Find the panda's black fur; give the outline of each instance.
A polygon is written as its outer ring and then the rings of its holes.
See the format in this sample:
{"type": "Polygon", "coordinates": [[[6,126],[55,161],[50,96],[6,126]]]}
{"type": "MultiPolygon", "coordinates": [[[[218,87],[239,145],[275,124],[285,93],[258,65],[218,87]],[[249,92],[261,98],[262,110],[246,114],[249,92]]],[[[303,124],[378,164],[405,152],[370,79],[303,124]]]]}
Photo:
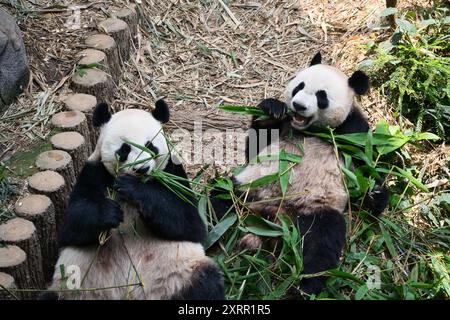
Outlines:
{"type": "MultiPolygon", "coordinates": [[[[166,150],[164,138],[154,139],[160,133],[160,124],[169,121],[169,111],[167,105],[160,100],[151,114],[141,110],[128,109],[111,116],[107,104],[99,104],[93,114],[93,124],[101,129],[100,136],[95,150],[86,163],[80,174],[70,197],[64,223],[59,233],[60,256],[56,266],[52,284],[49,289],[54,291],[61,299],[224,299],[224,292],[222,274],[212,260],[206,256],[201,243],[205,240],[206,230],[198,212],[193,197],[187,202],[153,178],[145,182],[134,172],[145,172],[152,169],[143,165],[131,168],[129,172],[115,177],[107,167],[116,165],[105,160],[110,156],[116,156],[124,161],[133,150],[130,145],[120,142],[110,151],[111,139],[118,139],[116,134],[127,136],[131,131],[136,139],[149,133],[147,147],[156,151],[166,150]],[[60,265],[77,265],[86,276],[83,283],[83,288],[101,288],[125,285],[138,282],[136,278],[138,273],[144,287],[121,287],[88,291],[58,291],[63,283],[60,272],[60,265]],[[110,230],[105,244],[99,246],[99,237],[102,232],[110,230]],[[114,190],[117,194],[114,200],[107,196],[108,190],[114,190]],[[156,126],[151,129],[145,126],[156,126]]],[[[161,159],[158,167],[168,173],[187,179],[186,173],[182,165],[174,163],[169,156],[166,163],[161,159]]],[[[184,185],[190,189],[189,183],[185,180],[184,185]]]]}
{"type": "MultiPolygon", "coordinates": [[[[305,149],[302,161],[291,169],[291,179],[287,194],[295,192],[316,192],[317,196],[313,194],[300,195],[290,200],[286,198],[283,202],[266,200],[282,196],[278,182],[257,188],[246,194],[248,205],[255,213],[269,219],[274,219],[274,213],[280,211],[289,215],[297,225],[303,237],[303,254],[304,274],[312,274],[335,268],[339,260],[345,243],[346,233],[346,223],[343,215],[347,208],[348,198],[337,163],[336,157],[332,146],[324,141],[303,134],[302,130],[294,126],[296,112],[300,112],[301,122],[295,125],[300,126],[306,123],[306,127],[316,118],[320,125],[334,127],[335,133],[342,134],[365,132],[369,131],[369,125],[362,113],[353,103],[353,94],[365,94],[369,88],[368,76],[358,70],[348,79],[338,70],[328,66],[321,66],[319,70],[325,70],[338,78],[340,87],[349,90],[348,96],[342,95],[340,100],[349,104],[345,112],[335,119],[332,113],[329,121],[334,123],[320,123],[322,117],[315,115],[326,111],[329,105],[336,108],[336,113],[341,112],[340,107],[333,106],[337,101],[328,101],[326,90],[321,90],[321,80],[314,78],[314,74],[307,75],[314,80],[317,91],[305,93],[310,95],[304,99],[318,99],[315,106],[317,112],[311,117],[303,116],[302,112],[306,112],[308,108],[300,99],[293,100],[297,93],[308,88],[308,83],[296,83],[295,77],[286,90],[286,102],[271,98],[263,100],[258,106],[269,116],[269,120],[259,121],[254,117],[251,124],[252,134],[257,134],[251,142],[247,139],[247,161],[258,155],[270,154],[269,145],[275,141],[280,145],[279,149],[288,148],[285,152],[299,153],[294,144],[301,143],[305,149]],[[279,130],[279,139],[271,136],[271,130],[279,130]],[[294,116],[288,114],[288,108],[294,109],[294,116]],[[260,132],[264,132],[266,136],[260,138],[260,132]],[[264,204],[257,204],[259,200],[264,200],[264,204]],[[315,163],[304,164],[304,161],[310,161],[315,163]],[[322,171],[329,171],[322,175],[322,171]],[[250,152],[252,148],[257,151],[250,152]]],[[[246,184],[262,176],[277,172],[278,167],[275,161],[269,161],[269,171],[264,172],[263,163],[249,163],[247,167],[233,178],[238,194],[239,184],[246,184]]],[[[389,198],[389,192],[381,180],[367,195],[365,207],[375,215],[379,214],[386,208],[389,198]]],[[[303,278],[300,284],[299,293],[318,294],[323,288],[325,277],[303,278]]],[[[214,196],[221,191],[215,190],[210,196],[215,211],[220,217],[233,204],[214,196]]],[[[321,56],[319,52],[312,60],[309,68],[321,64],[321,56]]]]}

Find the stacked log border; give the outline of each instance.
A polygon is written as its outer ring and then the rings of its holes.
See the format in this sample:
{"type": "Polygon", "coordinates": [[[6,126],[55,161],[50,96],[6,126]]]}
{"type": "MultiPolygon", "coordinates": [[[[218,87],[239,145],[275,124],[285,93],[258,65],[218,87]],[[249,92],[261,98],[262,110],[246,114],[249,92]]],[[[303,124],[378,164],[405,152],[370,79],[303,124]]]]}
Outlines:
{"type": "Polygon", "coordinates": [[[0,241],[6,245],[0,247],[0,299],[35,299],[39,291],[44,291],[51,280],[57,259],[57,233],[63,221],[68,198],[78,175],[89,155],[93,150],[98,137],[98,130],[92,126],[92,112],[99,101],[112,103],[117,84],[120,79],[125,62],[129,59],[131,48],[137,44],[139,20],[135,8],[131,6],[110,14],[113,18],[106,19],[98,23],[99,33],[88,36],[84,44],[86,48],[79,53],[78,67],[71,80],[70,87],[74,93],[62,99],[66,110],[54,115],[51,120],[51,125],[61,131],[50,138],[53,149],[42,153],[36,159],[36,166],[39,171],[28,178],[28,189],[31,194],[18,200],[15,207],[17,217],[0,225],[0,241]]]}

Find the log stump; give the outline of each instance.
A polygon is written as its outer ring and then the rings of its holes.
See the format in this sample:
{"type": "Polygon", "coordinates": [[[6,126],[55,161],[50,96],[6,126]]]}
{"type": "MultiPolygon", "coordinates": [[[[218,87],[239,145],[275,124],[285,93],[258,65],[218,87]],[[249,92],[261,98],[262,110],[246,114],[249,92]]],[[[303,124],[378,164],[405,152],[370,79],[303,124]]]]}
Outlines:
{"type": "Polygon", "coordinates": [[[68,95],[64,100],[65,107],[70,111],[76,111],[84,113],[87,119],[87,123],[90,134],[90,141],[85,140],[88,147],[89,154],[91,151],[91,147],[93,148],[97,139],[99,134],[99,130],[93,126],[92,116],[96,106],[98,102],[96,97],[92,95],[85,94],[79,93],[68,95]]]}
{"type": "Polygon", "coordinates": [[[110,71],[109,62],[105,53],[102,51],[95,49],[85,49],[79,53],[80,60],[78,62],[78,66],[82,67],[87,68],[94,66],[98,69],[105,71],[106,73],[111,74],[110,71]]]}
{"type": "Polygon", "coordinates": [[[29,267],[31,268],[30,272],[33,272],[33,288],[39,289],[40,288],[44,288],[45,283],[44,279],[44,275],[42,267],[42,257],[41,250],[36,229],[33,223],[22,218],[13,218],[0,225],[0,241],[7,244],[16,245],[27,253],[29,267]]]}
{"type": "Polygon", "coordinates": [[[91,153],[95,144],[96,139],[96,130],[91,130],[87,122],[86,115],[79,111],[64,111],[66,112],[61,112],[54,115],[51,120],[51,124],[56,128],[58,128],[64,131],[74,131],[78,132],[85,138],[85,142],[88,147],[88,152],[91,153]],[[95,140],[90,140],[94,138],[95,140]]]}
{"type": "Polygon", "coordinates": [[[122,20],[115,18],[109,18],[100,22],[98,25],[99,29],[105,33],[113,37],[116,42],[119,49],[119,57],[122,62],[122,64],[128,60],[130,55],[130,45],[131,43],[130,30],[126,22],[122,20]]]}
{"type": "Polygon", "coordinates": [[[85,43],[87,47],[103,51],[106,54],[108,63],[110,68],[110,73],[115,83],[118,84],[118,82],[121,77],[121,73],[123,66],[121,59],[119,57],[119,53],[117,44],[115,40],[111,36],[104,34],[94,34],[85,39],[85,43]]]}
{"type": "MultiPolygon", "coordinates": [[[[38,262],[33,260],[35,259],[31,254],[27,259],[27,255],[20,247],[13,245],[8,245],[0,248],[0,271],[9,274],[13,277],[18,288],[25,290],[37,290],[42,289],[39,277],[37,275],[40,267],[38,262]]],[[[37,296],[37,291],[22,291],[21,297],[30,299],[37,296]]]]}
{"type": "Polygon", "coordinates": [[[35,194],[24,197],[15,203],[15,212],[18,217],[24,218],[33,222],[37,230],[38,237],[40,245],[43,263],[44,280],[47,282],[51,279],[57,259],[57,238],[56,233],[55,210],[54,205],[48,196],[35,194]]]}
{"type": "Polygon", "coordinates": [[[65,212],[67,204],[67,199],[69,195],[68,189],[66,186],[64,178],[60,174],[56,172],[47,170],[35,174],[28,178],[28,186],[31,193],[39,194],[48,196],[51,200],[55,208],[55,220],[56,230],[58,231],[63,219],[65,212]]]}
{"type": "Polygon", "coordinates": [[[131,36],[131,38],[135,46],[137,46],[137,38],[139,23],[138,15],[134,7],[126,7],[128,8],[124,8],[119,11],[113,13],[112,16],[117,18],[126,22],[129,28],[131,36]]]}
{"type": "Polygon", "coordinates": [[[69,153],[65,151],[61,150],[49,150],[51,151],[46,151],[39,154],[36,160],[36,164],[37,168],[41,171],[50,170],[55,171],[61,174],[64,178],[68,187],[71,189],[75,184],[77,177],[74,167],[72,159],[69,153]]]}
{"type": "Polygon", "coordinates": [[[70,154],[72,159],[75,175],[77,178],[80,173],[89,154],[88,146],[86,144],[85,139],[80,133],[73,131],[69,131],[56,134],[57,135],[52,136],[50,140],[54,149],[62,150],[70,154]]]}
{"type": "Polygon", "coordinates": [[[20,297],[19,293],[15,291],[16,287],[14,279],[12,276],[6,273],[0,272],[0,300],[13,300],[20,299],[20,297]]]}
{"type": "Polygon", "coordinates": [[[98,99],[102,101],[112,102],[115,90],[115,86],[112,77],[103,70],[95,69],[91,68],[86,70],[82,73],[79,72],[74,74],[70,86],[71,89],[76,92],[89,94],[94,96],[98,99]]]}

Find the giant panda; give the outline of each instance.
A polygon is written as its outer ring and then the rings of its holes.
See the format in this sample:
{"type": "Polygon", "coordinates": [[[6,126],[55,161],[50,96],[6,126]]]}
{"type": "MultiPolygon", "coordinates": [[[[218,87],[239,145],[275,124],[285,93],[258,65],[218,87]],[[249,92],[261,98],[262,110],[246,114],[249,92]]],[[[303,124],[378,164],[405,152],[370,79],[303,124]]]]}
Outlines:
{"type": "MultiPolygon", "coordinates": [[[[354,102],[355,95],[362,95],[369,90],[369,79],[362,71],[356,71],[349,77],[335,67],[321,63],[321,53],[316,53],[308,67],[300,71],[296,75],[286,86],[284,102],[273,98],[263,100],[259,106],[269,118],[265,120],[260,120],[254,117],[250,126],[253,139],[247,139],[247,159],[251,161],[237,174],[232,177],[236,189],[235,194],[245,192],[246,205],[255,213],[274,221],[278,212],[286,214],[296,223],[303,238],[302,250],[303,254],[304,274],[314,274],[336,267],[345,243],[346,227],[344,216],[349,200],[339,166],[344,164],[341,158],[338,162],[333,145],[316,137],[303,133],[315,127],[333,127],[335,133],[343,134],[369,131],[368,123],[354,102]],[[301,156],[302,160],[289,171],[289,184],[283,200],[279,181],[258,187],[239,189],[243,185],[247,186],[261,177],[279,172],[279,161],[255,161],[256,157],[279,155],[280,149],[301,156]],[[263,139],[260,135],[261,131],[267,135],[263,139]],[[272,134],[273,130],[278,130],[276,135],[272,134]]],[[[366,207],[375,215],[380,214],[388,204],[389,192],[379,180],[367,196],[366,207]]],[[[318,294],[323,290],[325,278],[321,276],[304,278],[300,281],[300,286],[294,290],[296,294],[318,294]]],[[[211,194],[211,202],[216,213],[220,218],[233,204],[217,196],[221,191],[216,189],[211,194]]],[[[260,244],[253,234],[248,234],[240,241],[249,249],[260,244]]]]}
{"type": "Polygon", "coordinates": [[[187,178],[184,167],[174,161],[161,125],[169,120],[169,110],[164,100],[158,100],[152,113],[136,109],[127,109],[111,115],[107,104],[101,103],[95,109],[93,115],[93,125],[100,128],[99,137],[94,151],[85,164],[71,194],[64,222],[59,234],[59,244],[61,249],[49,291],[57,294],[59,299],[224,299],[223,278],[212,260],[206,256],[201,243],[205,238],[206,229],[194,204],[185,201],[154,178],[144,182],[142,176],[156,168],[183,178],[187,178]],[[75,282],[73,265],[78,269],[80,290],[68,290],[67,280],[75,282]],[[149,161],[150,155],[132,143],[145,146],[157,156],[149,161]],[[124,169],[116,177],[116,171],[119,166],[124,169]],[[110,197],[112,193],[116,193],[115,197],[110,197]]]}

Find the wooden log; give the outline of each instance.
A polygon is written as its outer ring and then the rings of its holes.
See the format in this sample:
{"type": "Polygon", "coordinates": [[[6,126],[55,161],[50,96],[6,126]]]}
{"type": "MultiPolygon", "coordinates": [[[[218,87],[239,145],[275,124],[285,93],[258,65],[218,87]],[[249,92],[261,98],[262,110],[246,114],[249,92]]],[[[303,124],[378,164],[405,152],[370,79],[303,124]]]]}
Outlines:
{"type": "Polygon", "coordinates": [[[131,39],[136,47],[137,45],[137,38],[139,23],[138,15],[134,7],[130,6],[113,13],[112,16],[126,22],[128,26],[130,31],[131,39]]]}
{"type": "Polygon", "coordinates": [[[60,129],[63,131],[75,131],[80,133],[85,139],[86,144],[88,147],[88,152],[91,153],[95,145],[97,134],[97,130],[94,130],[94,128],[90,129],[89,124],[88,126],[86,115],[79,111],[64,111],[66,112],[61,112],[54,115],[51,120],[51,124],[55,127],[60,129]]]}
{"type": "Polygon", "coordinates": [[[98,24],[99,29],[105,33],[113,37],[116,42],[119,49],[119,58],[121,59],[122,63],[128,60],[130,55],[130,48],[131,40],[129,27],[125,21],[115,18],[109,18],[102,21],[98,24]]]}
{"type": "Polygon", "coordinates": [[[73,75],[72,80],[70,84],[70,88],[75,92],[84,93],[88,94],[93,95],[98,99],[110,103],[112,102],[115,90],[115,86],[111,76],[102,70],[91,68],[93,69],[86,69],[83,73],[77,72],[73,75]]]}
{"type": "MultiPolygon", "coordinates": [[[[23,290],[44,289],[39,282],[40,280],[36,275],[37,271],[33,268],[38,266],[37,262],[33,261],[34,257],[30,255],[28,259],[26,253],[20,247],[13,245],[7,245],[0,248],[0,271],[9,274],[13,277],[18,288],[23,290]]],[[[21,296],[28,299],[35,297],[37,293],[22,291],[21,296]]]]}
{"type": "Polygon", "coordinates": [[[87,119],[87,123],[90,134],[90,141],[86,140],[86,144],[90,153],[93,146],[97,140],[99,132],[99,130],[93,126],[92,115],[93,117],[93,112],[98,102],[96,96],[80,93],[68,95],[63,101],[67,110],[72,111],[78,111],[84,113],[87,119]]]}
{"type": "Polygon", "coordinates": [[[56,233],[55,210],[54,206],[50,198],[44,195],[33,194],[20,199],[15,203],[15,212],[17,216],[32,221],[36,227],[42,255],[43,265],[44,279],[47,283],[51,279],[57,259],[57,242],[56,233]]]}
{"type": "Polygon", "coordinates": [[[56,134],[57,135],[52,136],[50,140],[54,149],[62,150],[70,154],[73,164],[76,178],[81,171],[87,158],[88,158],[89,154],[88,146],[86,144],[85,139],[80,133],[73,131],[69,131],[56,134]]]}
{"type": "Polygon", "coordinates": [[[53,171],[47,170],[35,174],[28,178],[28,187],[31,193],[40,194],[48,196],[51,200],[55,208],[55,220],[56,230],[58,231],[63,219],[67,204],[68,193],[68,189],[66,186],[64,178],[58,173],[53,171]]]}
{"type": "Polygon", "coordinates": [[[110,69],[109,62],[105,53],[102,51],[95,49],[86,49],[78,53],[79,57],[78,66],[82,68],[88,68],[93,66],[95,64],[96,68],[104,71],[110,75],[111,75],[110,69]]]}
{"type": "Polygon", "coordinates": [[[39,154],[35,162],[37,167],[40,171],[50,170],[55,171],[59,173],[65,178],[66,184],[71,190],[75,183],[77,178],[74,167],[72,159],[69,153],[65,151],[61,150],[49,150],[51,151],[46,151],[39,154]]]}
{"type": "Polygon", "coordinates": [[[104,34],[94,34],[85,39],[85,43],[87,47],[94,49],[100,50],[106,54],[109,66],[110,66],[110,73],[115,83],[118,84],[118,82],[121,77],[123,65],[119,55],[118,47],[114,38],[108,35],[104,34]]]}
{"type": "Polygon", "coordinates": [[[6,273],[0,272],[0,300],[15,300],[20,299],[20,297],[19,293],[15,291],[16,287],[14,279],[12,276],[6,273]]]}
{"type": "Polygon", "coordinates": [[[44,279],[44,275],[42,267],[42,258],[41,249],[36,229],[33,223],[23,218],[13,218],[0,225],[0,242],[17,246],[27,253],[28,264],[31,272],[33,273],[33,288],[44,288],[45,283],[44,279]]]}

